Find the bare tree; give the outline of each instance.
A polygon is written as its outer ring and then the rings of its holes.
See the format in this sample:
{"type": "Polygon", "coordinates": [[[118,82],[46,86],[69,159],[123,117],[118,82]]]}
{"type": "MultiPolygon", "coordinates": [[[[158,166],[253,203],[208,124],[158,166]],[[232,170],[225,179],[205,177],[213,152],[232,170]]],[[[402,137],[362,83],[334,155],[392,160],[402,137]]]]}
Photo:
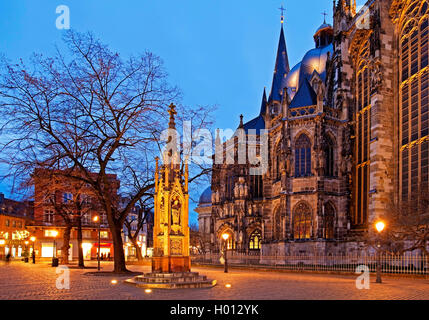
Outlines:
{"type": "Polygon", "coordinates": [[[383,237],[391,251],[395,251],[399,253],[403,253],[409,251],[419,250],[429,256],[428,248],[429,238],[429,195],[427,186],[421,185],[418,192],[413,194],[410,199],[404,199],[400,202],[396,201],[391,201],[389,208],[389,216],[383,218],[387,221],[387,226],[385,231],[383,237]]]}
{"type": "Polygon", "coordinates": [[[125,225],[127,229],[128,237],[134,247],[136,251],[137,259],[142,262],[143,257],[141,247],[138,242],[138,237],[143,230],[144,230],[144,226],[148,224],[151,213],[151,211],[145,208],[138,207],[137,211],[136,216],[125,220],[125,225]],[[132,226],[135,226],[134,231],[132,226]]]}
{"type": "MultiPolygon", "coordinates": [[[[61,169],[63,177],[79,181],[91,187],[107,217],[114,244],[114,272],[127,272],[125,260],[121,230],[128,214],[140,199],[153,193],[153,158],[159,151],[159,136],[166,123],[166,109],[169,103],[180,98],[178,89],[169,85],[160,59],[149,52],[125,60],[91,35],[69,31],[64,38],[65,49],[57,49],[55,56],[46,58],[41,55],[34,55],[28,67],[23,61],[15,65],[3,58],[1,65],[0,86],[0,107],[3,117],[1,132],[8,140],[1,148],[2,161],[8,165],[13,179],[21,179],[36,167],[61,169]],[[121,209],[112,194],[117,187],[111,185],[109,174],[116,174],[121,182],[121,190],[126,191],[130,202],[121,209]],[[139,180],[139,189],[134,189],[135,179],[139,180]]],[[[183,107],[179,113],[184,117],[188,114],[200,119],[200,126],[205,125],[209,109],[199,108],[195,109],[183,107]]],[[[206,174],[209,170],[205,168],[194,175],[193,181],[206,174]]]]}
{"type": "Polygon", "coordinates": [[[199,254],[204,253],[206,250],[205,245],[206,247],[205,240],[206,240],[204,235],[201,231],[200,233],[198,225],[194,223],[190,225],[190,244],[192,247],[197,249],[199,254]]]}
{"type": "Polygon", "coordinates": [[[410,199],[403,199],[400,201],[392,196],[386,208],[388,213],[386,215],[378,217],[378,219],[384,221],[386,225],[384,230],[380,233],[376,231],[374,226],[369,229],[364,238],[365,243],[370,246],[375,248],[380,245],[380,250],[384,251],[391,254],[397,254],[401,255],[407,252],[418,250],[429,257],[428,247],[429,235],[429,194],[424,190],[428,189],[420,186],[418,191],[413,194],[410,199]]]}

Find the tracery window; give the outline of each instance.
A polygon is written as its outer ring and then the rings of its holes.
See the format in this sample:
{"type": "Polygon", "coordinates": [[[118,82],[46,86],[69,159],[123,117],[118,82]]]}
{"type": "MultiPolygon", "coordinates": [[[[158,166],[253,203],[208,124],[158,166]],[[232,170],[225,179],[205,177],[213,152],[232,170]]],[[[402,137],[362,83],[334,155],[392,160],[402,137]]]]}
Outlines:
{"type": "Polygon", "coordinates": [[[335,214],[335,210],[331,203],[327,203],[324,207],[323,226],[323,238],[326,239],[333,239],[334,237],[334,226],[335,214]]]}
{"type": "Polygon", "coordinates": [[[304,202],[302,202],[297,205],[293,211],[293,221],[294,235],[294,239],[300,239],[298,240],[307,239],[311,239],[311,229],[312,221],[311,208],[304,202]]]}
{"type": "Polygon", "coordinates": [[[371,124],[371,70],[369,66],[369,41],[365,41],[360,50],[357,63],[356,76],[356,111],[354,116],[355,120],[355,126],[356,136],[354,154],[355,152],[354,185],[353,191],[354,199],[354,207],[353,224],[361,226],[366,224],[368,215],[370,175],[369,177],[370,159],[370,150],[369,146],[371,136],[370,132],[371,124]]]}
{"type": "Polygon", "coordinates": [[[254,231],[253,231],[249,239],[249,249],[252,250],[260,250],[261,248],[261,243],[262,235],[260,230],[258,229],[254,231]]]}
{"type": "Polygon", "coordinates": [[[281,178],[280,164],[281,162],[281,148],[280,143],[278,143],[275,150],[274,159],[274,176],[276,181],[280,180],[281,178]]]}
{"type": "Polygon", "coordinates": [[[413,196],[428,192],[429,168],[429,115],[428,86],[429,82],[428,57],[428,24],[429,6],[428,1],[415,0],[411,2],[408,7],[404,9],[405,13],[399,26],[401,30],[399,42],[400,52],[399,66],[400,74],[399,102],[400,106],[400,151],[399,156],[400,198],[404,201],[412,200],[413,196]]]}
{"type": "Polygon", "coordinates": [[[325,138],[325,176],[332,177],[335,175],[334,168],[335,163],[334,152],[335,148],[335,144],[332,138],[328,135],[326,135],[325,138]]]}
{"type": "Polygon", "coordinates": [[[228,200],[232,200],[234,197],[235,178],[233,175],[229,175],[231,176],[227,176],[226,181],[226,199],[228,200]]]}
{"type": "Polygon", "coordinates": [[[311,175],[311,144],[310,140],[307,135],[301,134],[297,140],[295,146],[295,177],[305,177],[311,175]]]}
{"type": "Polygon", "coordinates": [[[263,198],[263,182],[262,175],[254,175],[249,177],[251,182],[250,185],[252,198],[257,199],[263,198]]]}

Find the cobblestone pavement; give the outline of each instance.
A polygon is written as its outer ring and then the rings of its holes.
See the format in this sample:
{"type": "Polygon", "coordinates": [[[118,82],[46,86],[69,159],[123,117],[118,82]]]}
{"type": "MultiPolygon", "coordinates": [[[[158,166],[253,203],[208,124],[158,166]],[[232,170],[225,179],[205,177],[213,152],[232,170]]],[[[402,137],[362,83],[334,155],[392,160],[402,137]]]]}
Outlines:
{"type": "MultiPolygon", "coordinates": [[[[60,290],[56,288],[56,280],[59,275],[48,263],[41,263],[35,264],[19,262],[13,262],[8,264],[0,263],[0,300],[15,299],[97,299],[134,300],[143,299],[196,300],[200,299],[233,300],[239,299],[248,300],[293,299],[306,300],[310,299],[345,300],[353,299],[362,300],[370,299],[382,300],[405,299],[429,299],[429,280],[419,279],[402,279],[384,278],[382,284],[375,284],[375,277],[371,277],[370,290],[357,290],[355,284],[356,277],[343,275],[285,273],[238,270],[231,270],[226,275],[221,269],[211,268],[192,268],[196,271],[218,281],[218,285],[210,289],[153,290],[152,293],[145,293],[143,289],[137,288],[123,283],[127,276],[95,276],[84,273],[97,271],[93,269],[82,270],[70,268],[70,289],[60,290]],[[118,280],[117,285],[110,282],[114,279],[118,280]],[[231,288],[224,287],[227,283],[231,284],[231,288]]],[[[129,266],[130,270],[138,272],[148,272],[150,267],[138,266],[129,266]]],[[[113,269],[113,264],[109,262],[102,262],[103,271],[109,271],[113,269]]]]}

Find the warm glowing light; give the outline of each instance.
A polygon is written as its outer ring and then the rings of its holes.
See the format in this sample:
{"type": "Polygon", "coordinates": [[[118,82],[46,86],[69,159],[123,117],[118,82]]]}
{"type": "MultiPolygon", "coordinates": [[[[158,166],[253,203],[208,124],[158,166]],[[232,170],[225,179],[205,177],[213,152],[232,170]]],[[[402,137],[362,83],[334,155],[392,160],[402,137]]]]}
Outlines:
{"type": "Polygon", "coordinates": [[[3,240],[0,240],[0,245],[4,245],[5,244],[5,240],[1,239],[3,240]]]}
{"type": "Polygon", "coordinates": [[[99,218],[98,216],[94,216],[93,219],[94,222],[96,222],[100,219],[99,218]]]}
{"type": "Polygon", "coordinates": [[[149,294],[150,293],[153,291],[150,289],[145,289],[145,293],[149,294]]]}
{"type": "Polygon", "coordinates": [[[27,245],[29,244],[29,241],[26,241],[24,242],[26,246],[27,245]]]}
{"type": "Polygon", "coordinates": [[[119,282],[117,280],[113,280],[112,279],[111,284],[116,284],[119,282]]]}
{"type": "Polygon", "coordinates": [[[222,233],[222,237],[225,241],[226,240],[229,238],[229,234],[228,233],[224,233],[223,235],[222,233]]]}
{"type": "Polygon", "coordinates": [[[36,237],[32,236],[31,238],[30,236],[30,241],[35,242],[36,241],[36,237]]]}
{"type": "Polygon", "coordinates": [[[382,221],[380,221],[376,223],[375,226],[376,229],[379,233],[383,231],[385,227],[385,223],[382,221]]]}
{"type": "Polygon", "coordinates": [[[232,285],[228,283],[228,284],[225,285],[226,288],[231,288],[232,286],[232,285]]]}
{"type": "Polygon", "coordinates": [[[51,232],[51,236],[53,237],[57,237],[58,235],[58,231],[54,230],[51,232]]]}

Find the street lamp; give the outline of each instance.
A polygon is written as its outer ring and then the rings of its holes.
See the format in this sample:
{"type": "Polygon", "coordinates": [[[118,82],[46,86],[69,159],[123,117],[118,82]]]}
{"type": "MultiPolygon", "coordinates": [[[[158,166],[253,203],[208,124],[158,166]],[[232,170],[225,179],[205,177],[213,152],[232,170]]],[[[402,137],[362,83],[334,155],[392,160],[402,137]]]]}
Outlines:
{"type": "Polygon", "coordinates": [[[385,224],[383,221],[379,221],[375,223],[375,228],[377,231],[378,232],[377,237],[377,258],[376,283],[382,283],[381,276],[381,265],[380,246],[380,237],[381,233],[385,228],[385,224]]]}
{"type": "Polygon", "coordinates": [[[28,247],[29,241],[27,240],[23,243],[25,243],[25,251],[24,260],[27,264],[28,262],[28,247]]]}
{"type": "MultiPolygon", "coordinates": [[[[6,242],[4,239],[0,239],[0,246],[4,246],[6,242]]],[[[4,248],[0,253],[0,259],[3,255],[4,251],[4,248]]]]}
{"type": "Polygon", "coordinates": [[[100,271],[100,249],[101,245],[100,240],[100,233],[101,221],[99,217],[100,216],[94,216],[93,219],[94,222],[98,222],[98,247],[97,264],[98,262],[97,270],[100,271]]]}
{"type": "Polygon", "coordinates": [[[228,273],[227,255],[227,241],[229,237],[229,235],[228,233],[224,233],[223,235],[222,233],[222,237],[224,241],[224,273],[228,273]]]}
{"type": "Polygon", "coordinates": [[[32,243],[32,263],[35,264],[35,251],[34,244],[35,246],[36,237],[34,236],[32,236],[31,235],[30,240],[32,243]]]}
{"type": "Polygon", "coordinates": [[[56,238],[58,234],[58,231],[54,230],[51,234],[54,239],[53,248],[53,249],[52,266],[55,267],[53,266],[58,266],[58,263],[56,257],[56,238]]]}

